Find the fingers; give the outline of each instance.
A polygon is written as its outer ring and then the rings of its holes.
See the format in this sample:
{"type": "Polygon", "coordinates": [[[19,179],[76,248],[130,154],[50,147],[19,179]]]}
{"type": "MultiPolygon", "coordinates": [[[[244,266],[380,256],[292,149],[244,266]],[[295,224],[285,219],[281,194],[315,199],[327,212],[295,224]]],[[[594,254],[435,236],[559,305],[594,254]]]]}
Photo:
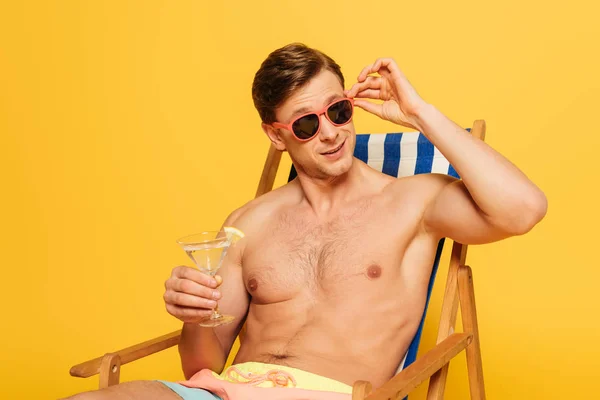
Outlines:
{"type": "Polygon", "coordinates": [[[368,89],[360,92],[355,95],[354,98],[357,99],[363,98],[366,99],[371,99],[378,100],[382,99],[381,96],[381,91],[379,90],[372,89],[368,89]]]}
{"type": "Polygon", "coordinates": [[[206,302],[221,299],[221,293],[216,288],[223,282],[220,276],[215,279],[192,268],[184,266],[180,266],[173,269],[172,275],[165,283],[165,293],[164,298],[165,302],[188,307],[206,307],[210,308],[212,303],[206,302]]]}
{"type": "Polygon", "coordinates": [[[198,322],[210,316],[213,309],[217,306],[217,302],[221,297],[221,293],[216,289],[223,281],[220,276],[211,277],[193,268],[185,266],[179,266],[173,269],[170,279],[165,280],[165,292],[163,296],[166,308],[169,313],[182,321],[191,323],[198,322]]]}
{"type": "Polygon", "coordinates": [[[216,301],[201,297],[180,292],[170,291],[166,291],[163,297],[166,304],[168,304],[179,307],[187,307],[203,309],[214,309],[218,303],[216,301]]]}
{"type": "Polygon", "coordinates": [[[346,96],[352,98],[356,97],[357,93],[370,89],[380,89],[382,84],[381,78],[377,77],[367,77],[364,81],[356,83],[346,92],[346,96]]]}
{"type": "Polygon", "coordinates": [[[204,298],[218,300],[221,296],[220,292],[214,289],[197,283],[188,279],[177,278],[175,277],[171,277],[165,282],[165,286],[166,292],[170,291],[187,294],[204,298]]]}
{"type": "Polygon", "coordinates": [[[357,80],[359,81],[357,82],[363,82],[366,78],[368,75],[372,73],[372,69],[373,65],[365,66],[358,76],[357,80]]]}
{"type": "Polygon", "coordinates": [[[383,108],[381,104],[377,104],[364,100],[354,100],[354,105],[363,109],[366,111],[371,113],[381,118],[382,118],[383,108]]]}
{"type": "Polygon", "coordinates": [[[174,268],[172,272],[172,277],[190,280],[202,285],[213,288],[218,287],[216,279],[194,268],[185,266],[179,266],[174,268]]]}
{"type": "Polygon", "coordinates": [[[391,72],[394,70],[398,69],[395,61],[391,58],[378,58],[374,63],[370,65],[365,67],[361,72],[358,77],[358,81],[361,82],[365,80],[369,74],[376,73],[386,73],[385,68],[391,72]]]}
{"type": "Polygon", "coordinates": [[[184,322],[191,323],[198,322],[207,318],[212,314],[212,310],[193,308],[177,306],[172,304],[166,303],[166,308],[168,313],[179,319],[184,322]]]}

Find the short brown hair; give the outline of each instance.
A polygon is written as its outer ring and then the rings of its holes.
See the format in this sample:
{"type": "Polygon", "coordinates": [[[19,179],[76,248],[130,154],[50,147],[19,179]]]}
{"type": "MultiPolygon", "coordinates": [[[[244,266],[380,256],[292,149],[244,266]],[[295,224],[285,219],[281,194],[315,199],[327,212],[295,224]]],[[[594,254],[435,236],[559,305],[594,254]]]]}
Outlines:
{"type": "Polygon", "coordinates": [[[255,75],[252,87],[252,95],[255,106],[263,123],[269,124],[275,122],[275,110],[282,104],[297,90],[306,84],[324,69],[331,71],[338,77],[343,88],[344,86],[344,78],[339,65],[332,59],[320,51],[309,47],[301,43],[292,43],[274,51],[267,57],[255,75]]]}

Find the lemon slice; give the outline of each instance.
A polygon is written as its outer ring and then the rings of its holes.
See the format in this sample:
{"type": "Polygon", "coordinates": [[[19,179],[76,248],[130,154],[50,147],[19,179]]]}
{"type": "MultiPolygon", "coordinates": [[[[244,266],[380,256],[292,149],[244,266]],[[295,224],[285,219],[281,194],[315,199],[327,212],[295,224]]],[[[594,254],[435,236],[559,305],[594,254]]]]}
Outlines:
{"type": "Polygon", "coordinates": [[[228,239],[232,245],[244,237],[245,235],[243,232],[238,229],[234,227],[224,227],[223,229],[227,235],[228,239]]]}

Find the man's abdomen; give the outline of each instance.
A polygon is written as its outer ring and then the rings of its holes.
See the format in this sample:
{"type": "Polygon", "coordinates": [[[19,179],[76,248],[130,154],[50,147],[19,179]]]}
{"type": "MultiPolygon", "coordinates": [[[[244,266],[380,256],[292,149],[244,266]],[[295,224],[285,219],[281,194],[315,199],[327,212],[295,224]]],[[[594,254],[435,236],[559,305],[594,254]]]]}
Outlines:
{"type": "Polygon", "coordinates": [[[251,361],[290,366],[337,380],[350,385],[357,380],[369,380],[377,387],[391,377],[402,359],[418,325],[420,319],[413,317],[417,313],[410,312],[390,311],[396,307],[395,301],[382,302],[376,306],[359,305],[349,298],[343,305],[334,301],[313,303],[308,307],[290,304],[282,307],[261,306],[260,312],[254,313],[258,318],[249,315],[247,323],[247,332],[234,363],[251,361]],[[279,314],[269,316],[267,324],[260,320],[261,314],[268,311],[279,314]]]}

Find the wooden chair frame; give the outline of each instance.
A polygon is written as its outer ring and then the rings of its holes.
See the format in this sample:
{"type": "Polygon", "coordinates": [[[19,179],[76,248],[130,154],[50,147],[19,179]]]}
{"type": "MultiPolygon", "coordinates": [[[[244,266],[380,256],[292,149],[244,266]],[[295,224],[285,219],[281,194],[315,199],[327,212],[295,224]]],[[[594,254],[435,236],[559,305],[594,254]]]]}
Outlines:
{"type": "MultiPolygon", "coordinates": [[[[443,302],[436,346],[418,358],[379,388],[373,391],[371,383],[364,381],[357,381],[353,386],[352,400],[377,400],[400,399],[406,396],[422,382],[430,377],[427,400],[439,400],[443,399],[448,372],[449,362],[462,351],[466,351],[467,365],[471,399],[481,400],[485,399],[483,374],[472,273],[471,268],[466,264],[467,245],[454,242],[452,250],[443,302]],[[461,309],[463,333],[454,332],[459,304],[461,309]]],[[[103,388],[118,384],[121,366],[179,344],[181,329],[160,337],[72,366],[70,374],[75,377],[88,377],[99,374],[99,387],[103,388]]],[[[282,153],[278,151],[271,144],[255,197],[272,190],[280,162],[282,153]]],[[[472,135],[481,140],[485,139],[486,123],[482,120],[476,120],[471,130],[472,135]]]]}

